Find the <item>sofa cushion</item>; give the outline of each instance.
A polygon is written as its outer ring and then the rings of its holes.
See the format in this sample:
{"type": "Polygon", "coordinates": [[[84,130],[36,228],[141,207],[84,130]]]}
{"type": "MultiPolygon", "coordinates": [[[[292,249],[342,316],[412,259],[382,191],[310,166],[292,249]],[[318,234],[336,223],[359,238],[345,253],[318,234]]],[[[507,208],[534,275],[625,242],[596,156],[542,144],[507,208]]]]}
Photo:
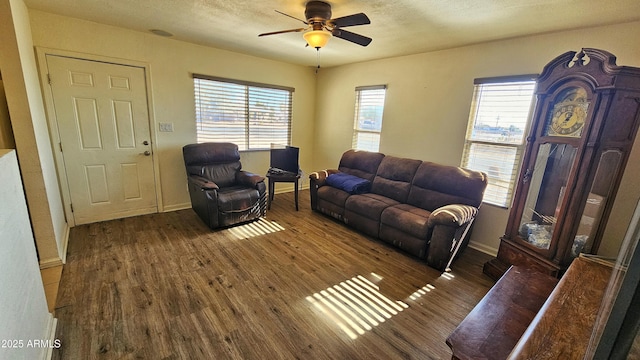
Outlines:
{"type": "MultiPolygon", "coordinates": [[[[423,209],[406,204],[401,204],[388,207],[381,213],[381,227],[388,226],[398,229],[419,239],[427,240],[429,231],[428,222],[431,212],[423,209]]],[[[394,239],[382,239],[387,241],[394,239]]]]}
{"type": "MultiPolygon", "coordinates": [[[[359,214],[367,218],[379,221],[382,211],[389,206],[397,205],[400,203],[394,200],[377,194],[367,193],[368,194],[354,195],[349,196],[345,203],[345,210],[359,214]]],[[[345,222],[349,220],[345,218],[345,222]]]]}
{"type": "Polygon", "coordinates": [[[336,218],[341,219],[344,212],[345,203],[350,194],[340,189],[329,186],[323,186],[317,189],[318,202],[317,206],[320,211],[324,213],[332,216],[336,218]]]}
{"type": "Polygon", "coordinates": [[[348,150],[343,154],[338,168],[341,172],[356,176],[372,182],[375,176],[380,163],[385,156],[385,155],[381,153],[353,150],[348,150]]]}
{"type": "Polygon", "coordinates": [[[376,238],[379,236],[380,222],[380,216],[384,209],[390,206],[399,204],[397,201],[377,194],[367,193],[359,195],[351,195],[347,200],[345,204],[345,209],[343,221],[352,227],[368,235],[376,238]]]}
{"type": "Polygon", "coordinates": [[[417,169],[422,162],[419,160],[401,158],[390,156],[386,156],[382,160],[372,184],[371,191],[373,193],[388,197],[402,203],[406,202],[410,190],[411,184],[417,169]]]}
{"type": "Polygon", "coordinates": [[[344,173],[337,173],[329,175],[326,179],[326,184],[347,192],[350,194],[360,194],[364,193],[369,192],[371,185],[370,181],[350,174],[344,173]]]}
{"type": "Polygon", "coordinates": [[[423,162],[417,170],[406,202],[411,205],[430,211],[449,204],[464,204],[479,207],[482,201],[483,194],[487,184],[487,178],[485,174],[481,172],[469,170],[457,167],[437,164],[430,162],[423,162]]]}

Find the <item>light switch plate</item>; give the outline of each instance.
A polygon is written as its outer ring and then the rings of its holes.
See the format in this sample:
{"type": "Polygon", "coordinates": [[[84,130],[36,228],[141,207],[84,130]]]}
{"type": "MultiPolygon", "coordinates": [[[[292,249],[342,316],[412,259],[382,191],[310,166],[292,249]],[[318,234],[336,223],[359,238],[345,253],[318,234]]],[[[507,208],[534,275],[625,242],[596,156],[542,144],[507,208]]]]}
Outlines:
{"type": "Polygon", "coordinates": [[[159,131],[162,132],[173,132],[173,123],[159,123],[159,131]]]}

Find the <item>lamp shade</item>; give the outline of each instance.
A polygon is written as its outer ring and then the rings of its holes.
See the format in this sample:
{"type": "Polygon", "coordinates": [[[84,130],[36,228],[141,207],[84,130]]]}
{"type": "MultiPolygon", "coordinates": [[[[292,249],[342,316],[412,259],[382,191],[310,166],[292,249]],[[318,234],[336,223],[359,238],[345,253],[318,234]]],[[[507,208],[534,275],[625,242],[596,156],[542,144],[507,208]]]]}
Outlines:
{"type": "Polygon", "coordinates": [[[303,33],[303,37],[306,41],[308,45],[317,49],[324,47],[332,36],[331,32],[320,30],[313,30],[303,33]]]}

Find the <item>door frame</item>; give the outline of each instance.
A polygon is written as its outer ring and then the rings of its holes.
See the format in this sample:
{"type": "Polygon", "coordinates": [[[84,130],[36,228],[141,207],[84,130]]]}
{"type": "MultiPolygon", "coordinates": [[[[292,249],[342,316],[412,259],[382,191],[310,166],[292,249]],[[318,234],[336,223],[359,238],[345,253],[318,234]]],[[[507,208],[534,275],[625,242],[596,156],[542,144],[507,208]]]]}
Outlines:
{"type": "Polygon", "coordinates": [[[69,226],[73,227],[76,225],[71,206],[71,197],[63,154],[60,146],[61,142],[53,99],[52,89],[49,85],[46,55],[65,57],[88,61],[93,61],[117,65],[138,67],[144,70],[146,89],[146,95],[152,153],[153,175],[155,183],[156,201],[158,212],[164,211],[160,178],[159,160],[154,155],[158,153],[156,123],[154,111],[151,83],[151,69],[148,63],[134,60],[117,58],[42,47],[36,47],[36,56],[47,121],[51,143],[51,149],[54,156],[66,220],[69,226]]]}

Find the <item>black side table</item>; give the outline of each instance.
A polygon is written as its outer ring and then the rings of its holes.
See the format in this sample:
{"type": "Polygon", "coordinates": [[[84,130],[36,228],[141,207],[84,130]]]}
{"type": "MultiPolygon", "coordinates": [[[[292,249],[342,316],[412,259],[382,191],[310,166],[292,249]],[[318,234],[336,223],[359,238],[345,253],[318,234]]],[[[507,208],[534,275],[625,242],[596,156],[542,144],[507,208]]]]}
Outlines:
{"type": "Polygon", "coordinates": [[[298,211],[298,194],[299,180],[301,176],[300,173],[295,174],[290,172],[273,172],[269,171],[266,176],[268,180],[268,209],[270,209],[271,203],[273,200],[275,194],[274,190],[276,182],[285,182],[294,183],[294,189],[295,203],[296,211],[298,211]]]}

